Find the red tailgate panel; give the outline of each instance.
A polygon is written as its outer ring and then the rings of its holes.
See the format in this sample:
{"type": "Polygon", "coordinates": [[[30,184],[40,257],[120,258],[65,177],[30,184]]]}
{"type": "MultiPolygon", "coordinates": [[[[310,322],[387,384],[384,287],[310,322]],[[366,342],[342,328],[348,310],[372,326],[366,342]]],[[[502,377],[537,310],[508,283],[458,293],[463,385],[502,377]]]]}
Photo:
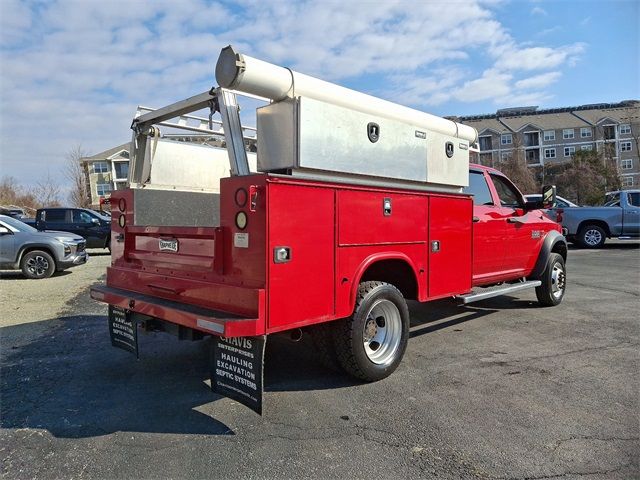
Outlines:
{"type": "Polygon", "coordinates": [[[472,256],[472,225],[473,205],[470,198],[449,198],[431,197],[429,205],[430,234],[429,253],[429,267],[428,290],[430,299],[468,292],[471,288],[472,274],[471,270],[472,256]],[[439,242],[439,251],[433,252],[433,241],[439,242]]]}
{"type": "Polygon", "coordinates": [[[268,305],[268,331],[276,331],[305,324],[315,323],[319,320],[333,318],[334,308],[334,252],[335,248],[334,189],[294,185],[279,184],[275,183],[268,183],[269,235],[267,255],[267,262],[269,266],[268,305]],[[291,251],[291,260],[285,263],[274,263],[273,253],[275,247],[289,247],[291,251]]]}

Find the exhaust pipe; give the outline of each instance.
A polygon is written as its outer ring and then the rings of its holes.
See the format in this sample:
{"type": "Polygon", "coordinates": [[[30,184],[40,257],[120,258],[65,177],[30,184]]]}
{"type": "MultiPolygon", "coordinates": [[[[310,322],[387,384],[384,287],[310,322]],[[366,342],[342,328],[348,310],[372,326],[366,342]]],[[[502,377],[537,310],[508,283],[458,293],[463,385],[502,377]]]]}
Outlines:
{"type": "Polygon", "coordinates": [[[291,330],[290,335],[290,337],[291,341],[295,342],[299,342],[302,338],[303,332],[302,334],[302,329],[298,328],[291,330]]]}

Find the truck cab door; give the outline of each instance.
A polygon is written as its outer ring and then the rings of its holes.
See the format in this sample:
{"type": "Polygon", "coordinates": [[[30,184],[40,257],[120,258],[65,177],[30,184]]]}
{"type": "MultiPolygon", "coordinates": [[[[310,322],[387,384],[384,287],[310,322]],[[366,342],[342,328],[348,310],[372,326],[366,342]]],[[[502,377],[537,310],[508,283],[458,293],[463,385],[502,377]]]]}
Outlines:
{"type": "Polygon", "coordinates": [[[504,240],[506,233],[506,224],[489,186],[489,180],[483,171],[470,169],[469,186],[465,188],[464,192],[473,196],[473,252],[472,271],[473,285],[480,285],[498,280],[502,273],[504,262],[504,240]]]}
{"type": "Polygon", "coordinates": [[[636,236],[640,234],[640,192],[626,192],[627,198],[623,208],[623,226],[622,235],[629,235],[636,236]]]}
{"type": "Polygon", "coordinates": [[[533,213],[525,211],[522,195],[509,179],[501,175],[490,173],[490,178],[499,202],[499,206],[496,213],[501,219],[505,226],[505,236],[501,246],[505,254],[503,268],[503,272],[510,277],[515,278],[520,275],[524,275],[526,270],[532,267],[537,258],[539,247],[543,240],[543,236],[538,220],[533,213]]]}
{"type": "Polygon", "coordinates": [[[86,244],[87,248],[95,248],[103,246],[100,238],[101,234],[100,228],[101,224],[98,218],[85,211],[75,209],[73,212],[72,222],[74,227],[74,232],[86,239],[86,244]]]}

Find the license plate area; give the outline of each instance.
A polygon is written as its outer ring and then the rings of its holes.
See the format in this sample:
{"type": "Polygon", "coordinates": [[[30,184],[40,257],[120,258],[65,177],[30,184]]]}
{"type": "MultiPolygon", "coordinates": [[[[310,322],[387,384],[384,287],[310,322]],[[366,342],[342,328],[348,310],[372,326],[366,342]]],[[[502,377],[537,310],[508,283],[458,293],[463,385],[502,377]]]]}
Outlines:
{"type": "Polygon", "coordinates": [[[134,354],[138,358],[137,324],[133,319],[130,311],[110,304],[109,309],[109,327],[111,342],[112,346],[122,349],[134,354]]]}

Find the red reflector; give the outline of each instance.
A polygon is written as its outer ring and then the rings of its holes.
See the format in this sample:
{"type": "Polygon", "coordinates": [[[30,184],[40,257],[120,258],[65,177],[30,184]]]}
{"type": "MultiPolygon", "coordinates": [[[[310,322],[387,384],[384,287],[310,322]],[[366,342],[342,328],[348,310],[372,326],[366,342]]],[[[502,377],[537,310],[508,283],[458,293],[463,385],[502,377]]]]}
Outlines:
{"type": "Polygon", "coordinates": [[[236,191],[235,196],[235,201],[238,207],[243,207],[246,205],[247,199],[248,198],[247,191],[243,188],[241,188],[236,191]]]}

